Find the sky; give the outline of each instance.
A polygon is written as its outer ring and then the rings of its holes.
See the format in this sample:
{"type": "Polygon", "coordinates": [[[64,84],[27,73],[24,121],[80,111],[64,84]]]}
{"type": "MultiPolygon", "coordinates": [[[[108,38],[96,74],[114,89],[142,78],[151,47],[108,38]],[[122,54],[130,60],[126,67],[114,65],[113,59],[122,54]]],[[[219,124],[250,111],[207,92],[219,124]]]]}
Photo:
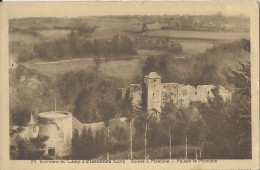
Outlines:
{"type": "Polygon", "coordinates": [[[235,3],[213,2],[147,2],[144,3],[140,2],[76,2],[48,2],[22,3],[15,3],[9,2],[5,4],[4,13],[8,14],[9,18],[39,17],[70,17],[93,16],[116,15],[174,15],[176,14],[183,15],[187,14],[192,15],[207,15],[221,13],[227,16],[239,15],[248,16],[250,15],[250,10],[252,7],[252,3],[240,2],[235,3]]]}

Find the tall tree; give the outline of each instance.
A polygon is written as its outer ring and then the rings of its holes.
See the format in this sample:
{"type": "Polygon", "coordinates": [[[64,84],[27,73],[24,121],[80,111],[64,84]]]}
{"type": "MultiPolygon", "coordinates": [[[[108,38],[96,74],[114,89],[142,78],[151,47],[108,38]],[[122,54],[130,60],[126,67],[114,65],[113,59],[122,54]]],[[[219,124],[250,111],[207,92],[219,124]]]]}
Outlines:
{"type": "Polygon", "coordinates": [[[80,139],[80,141],[79,146],[81,147],[81,151],[78,156],[79,156],[79,159],[86,159],[86,157],[88,150],[88,146],[89,148],[88,144],[87,139],[88,141],[87,129],[84,127],[81,134],[80,139]]]}
{"type": "Polygon", "coordinates": [[[241,63],[240,61],[240,69],[236,70],[230,67],[227,69],[228,71],[226,75],[227,81],[228,82],[232,84],[235,90],[234,91],[232,95],[232,102],[230,102],[230,110],[229,112],[230,120],[233,125],[233,140],[236,145],[237,145],[236,150],[233,155],[237,155],[240,158],[251,158],[252,154],[251,149],[252,151],[251,142],[251,78],[250,63],[241,63]]]}
{"type": "Polygon", "coordinates": [[[110,125],[109,123],[111,119],[115,117],[116,113],[116,111],[115,106],[111,103],[107,101],[103,101],[105,102],[101,102],[99,106],[101,112],[103,116],[102,115],[105,124],[107,128],[107,140],[108,144],[107,153],[107,158],[109,161],[109,152],[111,143],[110,138],[110,129],[109,125],[110,125]]]}
{"type": "Polygon", "coordinates": [[[130,159],[134,158],[133,157],[132,155],[133,145],[133,126],[132,126],[134,119],[136,115],[136,109],[132,104],[132,98],[127,96],[129,96],[129,94],[126,94],[127,98],[126,96],[125,99],[123,99],[121,106],[123,114],[122,115],[127,118],[127,122],[129,123],[129,136],[130,150],[129,148],[130,152],[130,159]]]}
{"type": "Polygon", "coordinates": [[[106,142],[106,135],[103,129],[96,131],[95,141],[95,145],[96,155],[103,154],[104,154],[104,153],[106,149],[105,150],[106,142]]]}
{"type": "Polygon", "coordinates": [[[222,97],[219,93],[219,89],[217,88],[212,90],[214,97],[213,99],[209,98],[208,100],[208,104],[202,104],[198,107],[201,114],[207,125],[208,129],[206,140],[207,139],[204,151],[206,158],[218,158],[247,159],[252,157],[251,138],[251,84],[250,63],[240,63],[241,68],[237,70],[229,67],[227,70],[226,75],[227,82],[233,86],[234,90],[232,94],[231,101],[224,101],[222,97]]]}
{"type": "Polygon", "coordinates": [[[233,142],[232,141],[232,136],[234,136],[233,132],[231,131],[235,130],[234,124],[232,122],[229,116],[228,105],[229,103],[225,102],[222,97],[219,93],[219,88],[216,88],[212,90],[214,97],[215,98],[208,98],[208,103],[201,103],[198,107],[199,111],[201,114],[203,119],[204,119],[207,126],[206,142],[203,148],[204,152],[204,156],[207,158],[213,158],[218,159],[231,158],[232,156],[232,151],[235,146],[233,142]]]}
{"type": "Polygon", "coordinates": [[[148,28],[147,23],[143,23],[141,31],[142,33],[146,33],[148,30],[148,28]]]}
{"type": "Polygon", "coordinates": [[[167,126],[168,130],[169,140],[169,159],[171,159],[172,151],[172,126],[173,124],[176,120],[177,107],[172,103],[166,103],[162,109],[161,116],[161,121],[165,122],[167,126]]]}
{"type": "Polygon", "coordinates": [[[145,125],[144,138],[145,156],[144,154],[146,160],[147,158],[148,160],[147,153],[147,138],[148,124],[152,117],[152,116],[146,108],[145,106],[144,108],[142,104],[139,104],[139,107],[136,107],[136,109],[138,116],[139,120],[145,125]]]}
{"type": "Polygon", "coordinates": [[[95,146],[93,134],[91,129],[89,128],[87,132],[87,140],[88,152],[86,153],[86,157],[87,159],[91,159],[95,157],[96,156],[95,151],[95,146]]]}
{"type": "Polygon", "coordinates": [[[184,129],[185,139],[185,159],[188,159],[188,133],[192,126],[191,126],[194,120],[195,121],[194,117],[195,111],[195,109],[192,104],[190,104],[186,107],[187,106],[180,106],[180,108],[176,114],[176,118],[177,120],[181,125],[184,129]]]}
{"type": "Polygon", "coordinates": [[[147,75],[148,74],[153,71],[157,71],[157,62],[154,56],[151,56],[147,57],[147,58],[142,69],[143,76],[147,75]]]}
{"type": "Polygon", "coordinates": [[[77,159],[75,160],[79,159],[79,154],[81,151],[81,146],[79,146],[80,142],[79,140],[80,140],[79,132],[76,128],[73,132],[73,135],[71,149],[71,158],[73,159],[77,159]]]}

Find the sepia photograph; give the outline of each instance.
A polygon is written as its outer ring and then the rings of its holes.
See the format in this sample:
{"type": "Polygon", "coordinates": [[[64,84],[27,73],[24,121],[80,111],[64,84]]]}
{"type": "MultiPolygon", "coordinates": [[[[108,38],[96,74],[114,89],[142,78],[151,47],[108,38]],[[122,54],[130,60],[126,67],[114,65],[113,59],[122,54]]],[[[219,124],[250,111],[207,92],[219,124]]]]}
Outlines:
{"type": "Polygon", "coordinates": [[[251,80],[253,84],[252,73],[252,20],[248,11],[227,12],[224,7],[213,10],[177,10],[173,12],[166,11],[160,13],[152,11],[147,12],[104,14],[94,13],[86,15],[72,15],[68,13],[64,16],[54,14],[30,16],[23,15],[9,16],[7,22],[8,42],[9,120],[9,156],[10,160],[82,160],[97,161],[105,163],[115,160],[119,162],[129,160],[133,163],[143,163],[147,160],[156,160],[161,163],[167,162],[188,163],[192,160],[201,160],[212,163],[218,160],[253,160],[252,113],[252,91],[251,80]]]}

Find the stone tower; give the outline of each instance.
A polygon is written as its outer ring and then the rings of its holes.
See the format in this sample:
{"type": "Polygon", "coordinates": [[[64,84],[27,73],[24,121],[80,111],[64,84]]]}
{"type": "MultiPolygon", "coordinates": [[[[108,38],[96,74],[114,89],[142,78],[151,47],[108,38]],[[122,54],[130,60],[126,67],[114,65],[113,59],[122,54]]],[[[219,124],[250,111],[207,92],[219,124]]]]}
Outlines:
{"type": "Polygon", "coordinates": [[[144,81],[146,86],[147,94],[147,109],[149,110],[153,110],[153,109],[160,113],[161,109],[161,77],[155,72],[150,72],[149,74],[144,77],[144,81]]]}

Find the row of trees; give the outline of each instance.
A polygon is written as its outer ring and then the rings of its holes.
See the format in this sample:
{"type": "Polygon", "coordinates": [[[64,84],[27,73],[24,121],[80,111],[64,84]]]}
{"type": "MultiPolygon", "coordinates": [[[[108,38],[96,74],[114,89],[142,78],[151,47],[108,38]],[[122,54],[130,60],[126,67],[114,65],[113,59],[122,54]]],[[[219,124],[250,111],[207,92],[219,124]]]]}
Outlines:
{"type": "Polygon", "coordinates": [[[144,36],[139,37],[141,38],[136,38],[134,42],[135,46],[140,49],[145,49],[158,50],[162,50],[171,52],[175,54],[177,54],[181,53],[183,49],[182,48],[181,44],[170,39],[166,38],[165,39],[161,38],[151,38],[144,36]]]}
{"type": "Polygon", "coordinates": [[[96,133],[96,137],[94,139],[92,131],[89,129],[87,130],[84,128],[80,136],[78,129],[73,132],[72,144],[71,148],[72,152],[71,155],[71,159],[82,160],[86,160],[94,158],[100,154],[102,153],[105,148],[106,140],[105,134],[101,133],[104,131],[99,131],[96,133]]]}
{"type": "Polygon", "coordinates": [[[169,147],[169,158],[172,158],[172,133],[176,134],[174,145],[183,144],[182,142],[185,141],[185,158],[187,158],[188,150],[188,135],[192,136],[193,138],[190,143],[192,145],[197,145],[200,139],[199,139],[198,135],[200,135],[198,131],[203,129],[197,127],[202,124],[202,120],[197,111],[195,105],[191,105],[187,108],[181,107],[181,108],[172,103],[166,103],[165,105],[160,113],[156,110],[147,110],[141,103],[137,106],[132,107],[131,99],[127,99],[121,103],[123,116],[127,118],[127,122],[129,123],[129,151],[130,159],[134,158],[133,157],[133,140],[137,146],[134,150],[143,150],[142,145],[140,148],[140,141],[142,144],[142,140],[135,141],[133,138],[144,139],[144,158],[147,159],[148,158],[147,151],[147,147],[158,147],[168,145],[169,147]],[[133,128],[135,132],[133,136],[133,134],[133,128]],[[183,135],[184,137],[185,140],[183,140],[183,135]],[[158,119],[158,114],[160,115],[158,119]],[[194,135],[196,136],[194,139],[194,135]]]}
{"type": "MultiPolygon", "coordinates": [[[[121,152],[127,150],[126,141],[125,142],[126,137],[125,134],[126,134],[125,130],[121,127],[116,126],[113,130],[111,135],[109,131],[105,131],[105,129],[96,130],[94,134],[91,129],[88,129],[88,131],[85,127],[80,134],[77,129],[73,131],[72,146],[72,151],[70,157],[72,159],[78,159],[76,160],[83,159],[91,159],[99,157],[103,155],[106,155],[106,159],[110,160],[110,153],[116,154],[117,152],[121,152]],[[110,139],[117,139],[117,141],[115,141],[110,139]]],[[[107,129],[109,129],[109,126],[107,126],[107,129]]]]}
{"type": "Polygon", "coordinates": [[[46,61],[53,60],[58,60],[65,59],[95,57],[99,58],[100,57],[106,58],[113,57],[117,57],[128,56],[137,54],[137,53],[132,42],[128,36],[122,36],[116,35],[110,40],[91,40],[81,37],[82,31],[78,30],[77,32],[72,31],[67,38],[63,38],[52,41],[45,42],[35,45],[33,50],[35,57],[46,61]]]}

